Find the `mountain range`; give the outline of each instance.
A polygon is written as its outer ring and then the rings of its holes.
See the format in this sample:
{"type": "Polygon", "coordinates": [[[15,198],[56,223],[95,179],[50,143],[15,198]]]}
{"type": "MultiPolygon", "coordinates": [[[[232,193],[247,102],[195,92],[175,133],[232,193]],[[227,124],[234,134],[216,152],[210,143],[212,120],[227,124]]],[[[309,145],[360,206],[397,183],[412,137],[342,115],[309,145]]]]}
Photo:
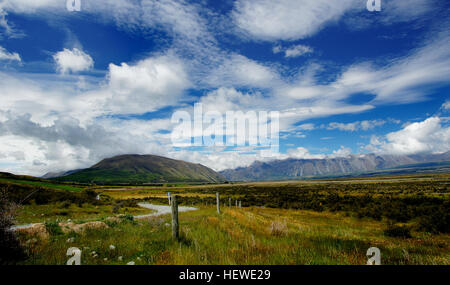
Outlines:
{"type": "Polygon", "coordinates": [[[277,160],[266,162],[258,161],[247,167],[243,167],[221,171],[220,173],[229,181],[261,181],[298,179],[310,177],[325,176],[341,176],[347,174],[361,173],[380,170],[384,170],[406,165],[420,164],[432,162],[439,162],[450,161],[450,152],[438,154],[402,155],[380,155],[372,154],[350,155],[348,157],[336,158],[314,159],[297,159],[291,158],[283,160],[277,160]]]}

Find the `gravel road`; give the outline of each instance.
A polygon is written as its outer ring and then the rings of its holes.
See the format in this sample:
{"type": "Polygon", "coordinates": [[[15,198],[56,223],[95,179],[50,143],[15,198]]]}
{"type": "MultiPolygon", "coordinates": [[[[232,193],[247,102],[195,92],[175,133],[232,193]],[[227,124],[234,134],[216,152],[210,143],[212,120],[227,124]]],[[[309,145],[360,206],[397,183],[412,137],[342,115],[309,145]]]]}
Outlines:
{"type": "MultiPolygon", "coordinates": [[[[143,215],[134,216],[135,219],[140,219],[157,216],[163,215],[172,213],[171,212],[171,207],[169,206],[157,205],[146,203],[138,203],[138,206],[148,209],[155,210],[156,212],[154,213],[143,215]]],[[[11,227],[12,230],[25,229],[33,227],[33,226],[39,224],[43,224],[41,223],[36,223],[32,224],[18,225],[11,227]]],[[[198,210],[197,208],[180,206],[178,208],[179,213],[180,212],[184,212],[198,210]]]]}

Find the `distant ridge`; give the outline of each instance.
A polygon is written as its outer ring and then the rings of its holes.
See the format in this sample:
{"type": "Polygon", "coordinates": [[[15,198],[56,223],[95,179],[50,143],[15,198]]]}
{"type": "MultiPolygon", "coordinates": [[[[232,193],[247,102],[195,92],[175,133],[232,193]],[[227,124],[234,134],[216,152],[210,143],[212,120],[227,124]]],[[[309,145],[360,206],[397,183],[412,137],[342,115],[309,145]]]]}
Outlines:
{"type": "Polygon", "coordinates": [[[341,175],[382,170],[408,165],[421,164],[432,162],[439,162],[450,161],[450,152],[440,154],[403,155],[396,156],[394,155],[377,155],[373,154],[353,155],[343,158],[309,159],[294,159],[276,160],[268,162],[262,162],[258,161],[247,167],[243,167],[225,170],[220,172],[228,181],[259,181],[280,180],[299,179],[309,177],[341,175]]]}
{"type": "Polygon", "coordinates": [[[40,178],[48,179],[53,178],[66,176],[80,171],[84,169],[76,169],[78,170],[74,170],[59,172],[51,172],[47,173],[43,176],[40,178]]]}
{"type": "Polygon", "coordinates": [[[191,182],[214,183],[224,182],[225,178],[220,174],[205,166],[201,165],[154,155],[138,155],[132,154],[130,155],[122,155],[109,158],[103,160],[89,168],[70,173],[53,179],[60,181],[81,182],[86,183],[109,184],[115,183],[120,184],[130,183],[135,184],[175,182],[191,182]]]}

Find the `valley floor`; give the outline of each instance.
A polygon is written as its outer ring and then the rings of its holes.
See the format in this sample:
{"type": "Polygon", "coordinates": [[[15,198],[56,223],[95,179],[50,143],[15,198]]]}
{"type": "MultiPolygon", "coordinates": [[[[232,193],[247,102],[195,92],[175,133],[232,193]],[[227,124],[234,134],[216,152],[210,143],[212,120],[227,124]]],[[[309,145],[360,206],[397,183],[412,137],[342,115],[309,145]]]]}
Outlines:
{"type": "Polygon", "coordinates": [[[336,213],[259,208],[255,207],[243,208],[225,208],[222,214],[218,215],[213,207],[203,207],[199,210],[180,214],[181,242],[171,240],[170,215],[155,217],[144,220],[109,224],[108,229],[91,229],[82,234],[73,233],[52,235],[47,239],[33,239],[22,234],[21,238],[27,249],[29,257],[23,264],[65,264],[69,257],[65,255],[69,247],[76,247],[82,250],[81,264],[100,265],[126,264],[131,261],[137,264],[229,264],[233,265],[258,264],[282,265],[295,264],[343,264],[362,265],[367,262],[366,251],[371,247],[378,247],[381,251],[381,264],[439,264],[450,265],[450,234],[433,235],[414,231],[412,238],[403,238],[387,237],[383,234],[384,223],[368,219],[360,219],[336,213]]]}

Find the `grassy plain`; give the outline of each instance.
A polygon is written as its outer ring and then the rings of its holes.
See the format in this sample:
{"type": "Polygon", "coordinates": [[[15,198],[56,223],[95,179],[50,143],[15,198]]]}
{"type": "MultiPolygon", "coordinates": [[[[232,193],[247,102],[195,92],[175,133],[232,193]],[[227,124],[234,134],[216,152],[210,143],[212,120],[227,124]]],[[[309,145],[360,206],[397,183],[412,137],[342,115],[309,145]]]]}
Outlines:
{"type": "MultiPolygon", "coordinates": [[[[227,264],[233,265],[258,264],[284,265],[293,264],[345,264],[362,265],[367,262],[366,252],[369,247],[376,246],[381,250],[383,264],[441,264],[450,265],[450,235],[435,235],[424,233],[415,233],[413,238],[400,238],[386,237],[383,233],[384,223],[368,219],[360,219],[339,214],[299,210],[265,209],[252,207],[240,209],[227,209],[219,216],[213,207],[203,207],[198,211],[180,214],[181,242],[171,240],[170,216],[152,218],[145,221],[124,222],[105,229],[88,231],[84,234],[72,234],[52,236],[49,240],[39,241],[28,245],[29,258],[23,264],[64,264],[68,258],[65,254],[68,248],[74,246],[82,249],[82,264],[98,265],[103,264],[109,265],[124,264],[133,261],[137,264],[227,264]],[[73,242],[67,243],[68,238],[73,238],[73,242]],[[115,249],[111,250],[109,245],[114,245],[115,249]]],[[[22,237],[23,241],[30,237],[22,237]]]]}

